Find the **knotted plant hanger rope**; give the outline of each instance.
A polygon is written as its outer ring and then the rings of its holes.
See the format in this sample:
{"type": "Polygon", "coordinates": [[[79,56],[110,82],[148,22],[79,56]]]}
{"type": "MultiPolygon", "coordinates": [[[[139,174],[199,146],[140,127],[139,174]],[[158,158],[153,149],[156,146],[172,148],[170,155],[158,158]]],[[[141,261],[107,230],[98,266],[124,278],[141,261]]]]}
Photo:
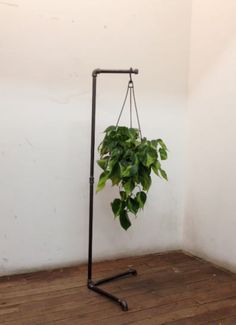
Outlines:
{"type": "Polygon", "coordinates": [[[138,129],[140,134],[140,138],[142,139],[141,125],[140,122],[139,117],[136,100],[134,89],[134,84],[130,73],[130,80],[129,80],[125,96],[120,113],[119,114],[118,119],[116,125],[116,127],[118,127],[122,114],[124,110],[125,105],[129,95],[129,103],[130,121],[130,128],[132,128],[132,113],[133,107],[134,105],[136,117],[138,125],[138,129]]]}

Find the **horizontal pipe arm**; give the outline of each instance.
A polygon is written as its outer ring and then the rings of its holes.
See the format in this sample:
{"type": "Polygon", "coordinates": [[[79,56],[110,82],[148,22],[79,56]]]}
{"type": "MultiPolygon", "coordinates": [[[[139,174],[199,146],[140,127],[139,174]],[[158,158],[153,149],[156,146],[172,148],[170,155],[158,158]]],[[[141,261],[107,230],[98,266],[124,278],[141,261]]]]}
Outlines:
{"type": "Polygon", "coordinates": [[[92,74],[93,77],[96,77],[98,74],[103,73],[109,73],[126,74],[138,74],[138,69],[134,69],[130,68],[131,69],[124,70],[120,70],[104,69],[95,69],[92,74]]]}

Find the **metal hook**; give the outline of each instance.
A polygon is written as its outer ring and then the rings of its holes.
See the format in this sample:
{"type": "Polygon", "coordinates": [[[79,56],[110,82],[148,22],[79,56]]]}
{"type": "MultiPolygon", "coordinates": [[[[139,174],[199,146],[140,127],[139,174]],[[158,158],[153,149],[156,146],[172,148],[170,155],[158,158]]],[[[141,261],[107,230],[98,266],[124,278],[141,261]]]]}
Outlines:
{"type": "Polygon", "coordinates": [[[131,79],[128,84],[128,88],[133,88],[133,81],[131,79]]]}

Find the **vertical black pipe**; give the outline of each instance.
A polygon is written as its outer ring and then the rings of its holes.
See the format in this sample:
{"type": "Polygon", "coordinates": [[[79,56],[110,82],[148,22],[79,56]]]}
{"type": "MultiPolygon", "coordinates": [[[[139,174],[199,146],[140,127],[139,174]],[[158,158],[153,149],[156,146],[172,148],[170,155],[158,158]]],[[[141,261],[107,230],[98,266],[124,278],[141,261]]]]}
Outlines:
{"type": "Polygon", "coordinates": [[[94,186],[94,159],[95,137],[95,129],[96,107],[96,86],[97,74],[93,72],[92,91],[92,106],[91,127],[91,146],[90,167],[90,176],[89,180],[90,186],[89,209],[89,235],[88,256],[88,285],[90,281],[91,283],[92,277],[92,254],[93,232],[93,208],[94,186]]]}

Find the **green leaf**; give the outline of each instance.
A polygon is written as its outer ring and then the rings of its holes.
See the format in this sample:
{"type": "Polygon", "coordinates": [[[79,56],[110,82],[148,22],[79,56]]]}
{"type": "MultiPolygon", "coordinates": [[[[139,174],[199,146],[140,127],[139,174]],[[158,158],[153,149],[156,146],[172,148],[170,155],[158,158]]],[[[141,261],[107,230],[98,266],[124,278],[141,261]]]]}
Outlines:
{"type": "Polygon", "coordinates": [[[130,212],[134,213],[136,215],[138,211],[139,207],[139,203],[135,197],[135,199],[130,197],[129,199],[128,197],[127,204],[127,208],[128,208],[130,212]]]}
{"type": "Polygon", "coordinates": [[[120,126],[119,126],[117,130],[117,133],[121,135],[127,137],[125,138],[129,138],[129,128],[128,127],[120,126]]]}
{"type": "Polygon", "coordinates": [[[117,146],[117,141],[111,141],[107,144],[108,152],[109,152],[113,151],[117,146]]]}
{"type": "Polygon", "coordinates": [[[159,139],[157,140],[160,146],[165,150],[167,150],[167,148],[165,144],[162,139],[159,139]]]}
{"type": "Polygon", "coordinates": [[[148,167],[150,167],[152,165],[156,158],[151,155],[149,154],[151,153],[147,153],[146,158],[146,162],[145,166],[148,167]]]}
{"type": "Polygon", "coordinates": [[[129,131],[129,135],[132,137],[130,138],[137,139],[139,135],[139,130],[134,128],[130,128],[129,131]]]}
{"type": "Polygon", "coordinates": [[[121,176],[124,177],[129,177],[135,175],[138,171],[138,165],[136,164],[134,165],[128,165],[125,169],[124,167],[121,173],[121,176]]]}
{"type": "Polygon", "coordinates": [[[128,179],[128,180],[124,182],[123,186],[125,190],[126,194],[127,194],[129,195],[133,190],[135,186],[135,184],[132,179],[128,179]]]}
{"type": "Polygon", "coordinates": [[[130,175],[130,170],[132,166],[131,165],[125,166],[120,165],[122,166],[121,169],[121,176],[124,177],[129,177],[130,175]]]}
{"type": "Polygon", "coordinates": [[[120,213],[120,223],[123,229],[127,230],[131,225],[130,218],[129,220],[128,214],[126,210],[122,210],[120,213]]]}
{"type": "Polygon", "coordinates": [[[143,173],[141,177],[141,183],[143,187],[144,190],[147,191],[148,191],[151,185],[151,179],[150,175],[149,175],[145,173],[143,173]]]}
{"type": "Polygon", "coordinates": [[[147,144],[147,147],[142,149],[142,147],[138,155],[139,159],[145,167],[150,167],[154,162],[157,158],[157,153],[156,149],[155,149],[149,144],[147,144]]]}
{"type": "Polygon", "coordinates": [[[97,185],[96,192],[97,192],[101,191],[104,187],[108,178],[109,173],[108,172],[104,172],[100,175],[99,180],[97,185]]]}
{"type": "Polygon", "coordinates": [[[127,198],[126,192],[124,191],[120,191],[120,196],[123,201],[125,201],[127,198]]]}
{"type": "Polygon", "coordinates": [[[114,185],[118,185],[120,183],[121,179],[120,172],[120,168],[118,163],[116,163],[113,167],[109,175],[110,180],[111,179],[113,187],[114,185]]]}
{"type": "Polygon", "coordinates": [[[159,169],[162,177],[166,180],[168,180],[168,177],[166,173],[163,169],[159,168],[161,169],[159,169]]]}
{"type": "Polygon", "coordinates": [[[110,126],[106,128],[104,132],[106,133],[110,133],[108,132],[113,131],[117,128],[114,126],[110,126]]]}
{"type": "Polygon", "coordinates": [[[166,160],[167,158],[167,151],[165,149],[161,148],[160,147],[159,151],[161,159],[162,160],[166,160]]]}
{"type": "Polygon", "coordinates": [[[145,192],[141,191],[142,192],[138,192],[136,195],[136,199],[139,204],[139,207],[142,208],[143,208],[146,201],[146,199],[147,197],[145,192]]]}
{"type": "Polygon", "coordinates": [[[138,153],[138,157],[141,163],[145,166],[146,166],[146,159],[147,161],[146,154],[146,150],[144,149],[145,150],[140,150],[138,153]]]}
{"type": "Polygon", "coordinates": [[[111,172],[114,166],[116,165],[117,161],[116,159],[111,159],[110,157],[108,164],[108,168],[110,172],[111,172]]]}
{"type": "Polygon", "coordinates": [[[99,147],[99,151],[101,155],[104,155],[108,153],[109,151],[109,150],[105,144],[106,143],[101,143],[99,147]]]}
{"type": "Polygon", "coordinates": [[[159,161],[157,159],[152,166],[152,168],[154,172],[158,177],[159,175],[159,170],[161,167],[161,165],[159,161]]]}
{"type": "Polygon", "coordinates": [[[112,210],[115,216],[118,216],[122,207],[122,201],[119,199],[114,199],[114,200],[111,204],[112,210]]]}
{"type": "Polygon", "coordinates": [[[155,149],[156,149],[158,144],[158,140],[151,140],[151,146],[155,149]]]}
{"type": "Polygon", "coordinates": [[[107,165],[108,159],[99,159],[101,160],[97,160],[97,164],[100,165],[98,166],[104,170],[106,169],[107,165]]]}
{"type": "Polygon", "coordinates": [[[111,158],[116,159],[116,160],[119,159],[120,156],[122,155],[123,151],[121,148],[116,148],[112,150],[111,154],[111,158]]]}

